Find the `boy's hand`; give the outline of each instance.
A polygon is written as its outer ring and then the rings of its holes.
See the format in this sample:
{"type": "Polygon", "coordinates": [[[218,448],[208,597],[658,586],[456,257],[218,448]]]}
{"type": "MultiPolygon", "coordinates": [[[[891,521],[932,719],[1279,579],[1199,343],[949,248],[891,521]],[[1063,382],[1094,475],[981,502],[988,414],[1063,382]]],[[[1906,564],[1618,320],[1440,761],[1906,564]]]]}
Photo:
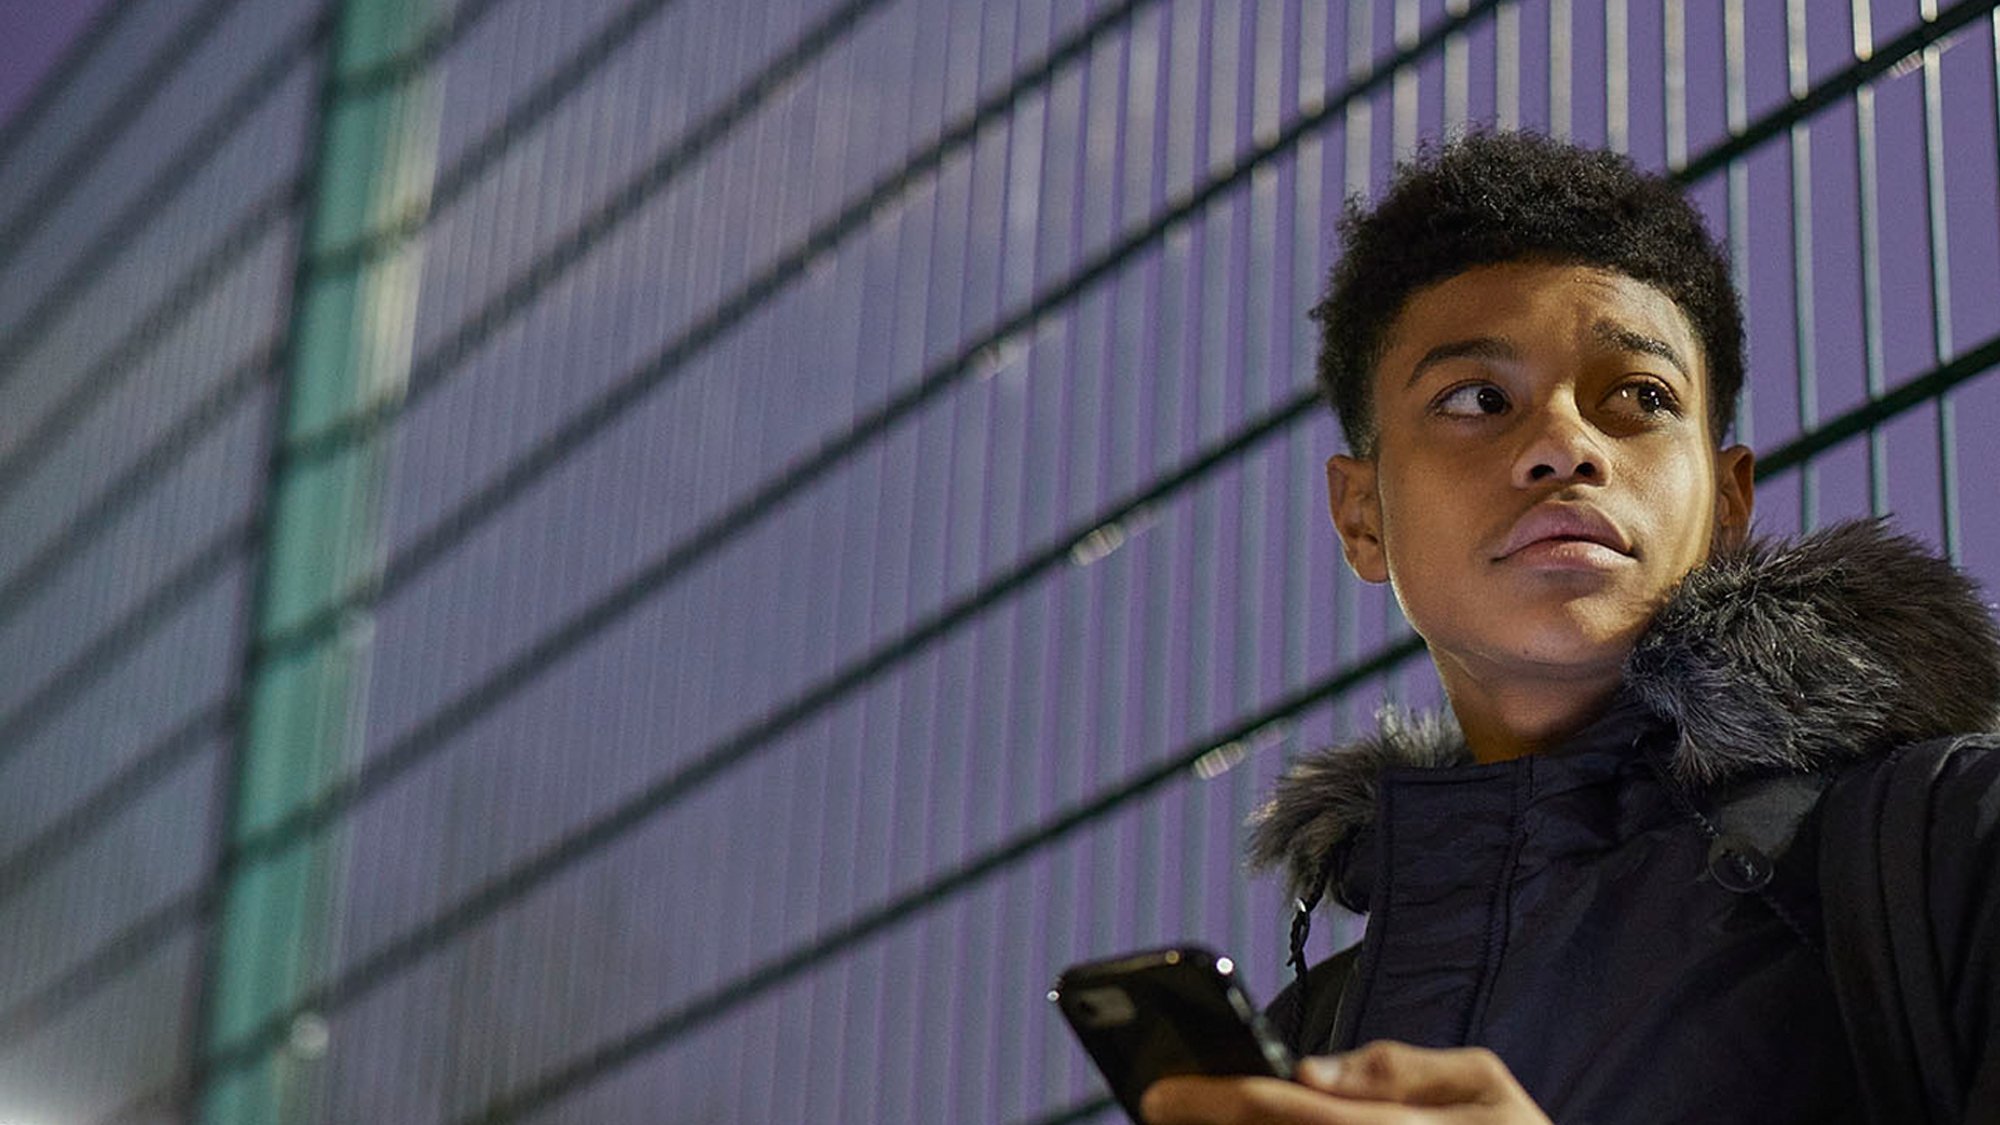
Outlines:
{"type": "Polygon", "coordinates": [[[1494,1053],[1481,1048],[1429,1049],[1381,1040],[1342,1056],[1301,1060],[1295,1082],[1258,1078],[1179,1077],[1163,1079],[1147,1089],[1141,1107],[1150,1125],[1388,1125],[1392,1123],[1550,1123],[1494,1053]]]}

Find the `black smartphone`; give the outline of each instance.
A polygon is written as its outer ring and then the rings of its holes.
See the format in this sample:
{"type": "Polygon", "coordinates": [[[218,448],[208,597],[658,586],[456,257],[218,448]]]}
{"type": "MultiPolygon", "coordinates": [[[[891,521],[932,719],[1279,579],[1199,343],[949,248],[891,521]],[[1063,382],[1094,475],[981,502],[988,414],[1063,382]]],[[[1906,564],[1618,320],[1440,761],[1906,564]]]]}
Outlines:
{"type": "Polygon", "coordinates": [[[1136,953],[1075,965],[1063,971],[1049,994],[1129,1115],[1139,1121],[1138,1101],[1146,1087],[1161,1077],[1190,1074],[1292,1078],[1294,1060],[1237,982],[1232,961],[1203,948],[1184,946],[1136,953]]]}

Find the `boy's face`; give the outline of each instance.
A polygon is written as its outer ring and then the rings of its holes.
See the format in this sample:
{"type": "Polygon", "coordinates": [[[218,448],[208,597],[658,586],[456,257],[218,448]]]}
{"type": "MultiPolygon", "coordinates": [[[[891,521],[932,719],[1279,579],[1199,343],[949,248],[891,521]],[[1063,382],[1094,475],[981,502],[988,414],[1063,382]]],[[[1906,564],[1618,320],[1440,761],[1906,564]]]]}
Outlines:
{"type": "Polygon", "coordinates": [[[1718,544],[1740,540],[1750,518],[1752,453],[1745,447],[1717,451],[1706,424],[1711,405],[1705,359],[1688,319],[1664,293],[1621,274],[1592,267],[1521,262],[1473,268],[1413,294],[1392,326],[1373,385],[1377,440],[1372,461],[1336,456],[1328,464],[1331,505],[1349,564],[1368,582],[1389,581],[1412,626],[1427,642],[1449,689],[1462,677],[1598,678],[1616,671],[1672,586],[1718,544]]]}

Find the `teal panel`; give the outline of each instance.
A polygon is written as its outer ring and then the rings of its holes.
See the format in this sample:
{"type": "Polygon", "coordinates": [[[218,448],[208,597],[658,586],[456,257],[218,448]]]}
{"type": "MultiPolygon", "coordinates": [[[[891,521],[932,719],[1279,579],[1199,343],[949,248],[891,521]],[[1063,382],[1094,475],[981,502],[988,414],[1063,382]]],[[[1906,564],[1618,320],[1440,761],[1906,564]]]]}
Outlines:
{"type": "MultiPolygon", "coordinates": [[[[283,442],[287,444],[400,395],[408,377],[422,242],[382,241],[371,254],[338,253],[427,206],[435,165],[436,109],[431,71],[413,66],[405,82],[356,84],[346,78],[414,55],[430,23],[427,4],[388,0],[349,0],[341,14],[321,106],[320,147],[298,270],[284,387],[283,442]]],[[[201,1115],[209,1123],[294,1120],[309,1102],[325,1041],[324,1022],[300,1002],[326,975],[341,835],[323,834],[267,860],[231,866],[215,933],[204,1049],[214,1055],[274,1024],[290,1023],[284,1047],[208,1088],[201,1115]]],[[[365,614],[349,614],[340,628],[251,663],[230,840],[233,846],[309,804],[354,767],[364,716],[369,631],[365,614]]],[[[262,642],[295,626],[368,582],[380,566],[379,509],[385,466],[383,440],[371,437],[309,461],[279,459],[271,483],[255,636],[262,642]]]]}

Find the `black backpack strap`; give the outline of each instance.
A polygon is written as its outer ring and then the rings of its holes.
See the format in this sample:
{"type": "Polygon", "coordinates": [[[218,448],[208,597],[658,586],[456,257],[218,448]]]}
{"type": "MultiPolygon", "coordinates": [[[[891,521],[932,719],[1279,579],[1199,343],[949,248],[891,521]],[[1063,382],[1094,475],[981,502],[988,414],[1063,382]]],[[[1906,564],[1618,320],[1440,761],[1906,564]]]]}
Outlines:
{"type": "Polygon", "coordinates": [[[1713,797],[1709,816],[1697,818],[1710,833],[1709,874],[1717,883],[1731,890],[1758,895],[1809,950],[1823,951],[1815,836],[1808,826],[1832,777],[1821,773],[1775,775],[1735,784],[1713,797]]]}
{"type": "Polygon", "coordinates": [[[1334,1035],[1339,1013],[1361,947],[1358,942],[1316,964],[1304,975],[1287,986],[1266,1010],[1266,1016],[1295,1054],[1301,1056],[1325,1054],[1335,1049],[1334,1035]]]}
{"type": "Polygon", "coordinates": [[[1820,875],[1829,968],[1865,1104],[1872,1120],[1880,1122],[1958,1122],[1966,1109],[1956,1067],[1959,1053],[1953,1034],[1931,932],[1930,881],[1926,859],[1935,783],[1958,744],[1955,740],[1939,740],[1912,746],[1893,758],[1847,771],[1826,793],[1820,828],[1820,875]]]}

